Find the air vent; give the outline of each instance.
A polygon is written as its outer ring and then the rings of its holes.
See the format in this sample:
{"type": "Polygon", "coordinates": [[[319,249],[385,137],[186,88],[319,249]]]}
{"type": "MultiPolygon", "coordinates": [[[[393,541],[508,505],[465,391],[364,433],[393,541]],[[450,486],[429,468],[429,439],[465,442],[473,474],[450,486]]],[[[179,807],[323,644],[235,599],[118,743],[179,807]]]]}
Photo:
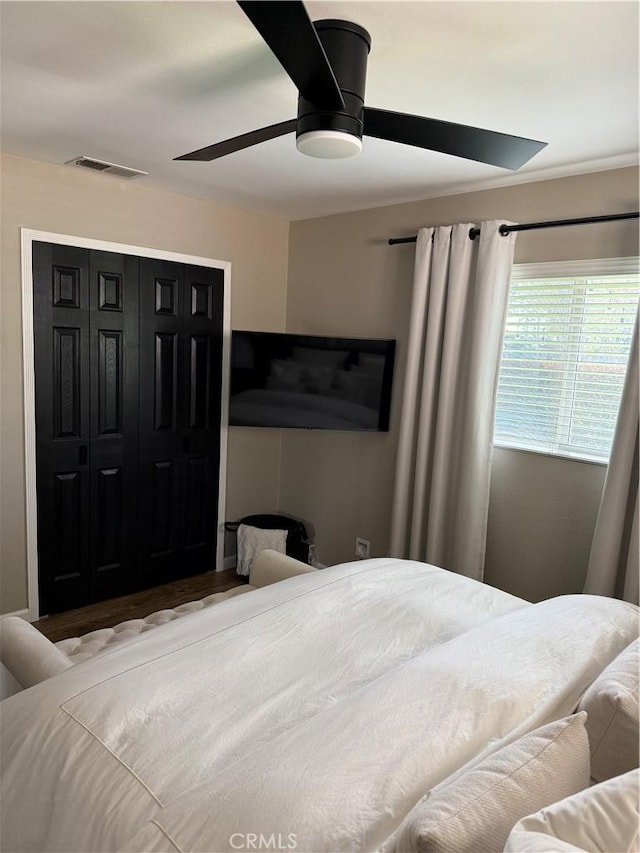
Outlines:
{"type": "Polygon", "coordinates": [[[132,179],[138,177],[150,174],[144,171],[84,156],[80,156],[66,163],[66,165],[72,165],[128,179],[132,179]]]}

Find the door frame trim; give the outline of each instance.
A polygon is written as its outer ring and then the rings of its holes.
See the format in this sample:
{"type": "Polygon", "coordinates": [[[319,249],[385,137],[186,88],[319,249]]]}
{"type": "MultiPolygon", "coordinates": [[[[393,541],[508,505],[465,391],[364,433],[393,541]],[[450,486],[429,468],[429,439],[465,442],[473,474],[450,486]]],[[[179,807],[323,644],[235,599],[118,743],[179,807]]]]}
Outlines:
{"type": "Polygon", "coordinates": [[[231,262],[157,249],[37,230],[21,228],[22,308],[23,373],[25,449],[25,492],[28,599],[29,621],[40,619],[39,605],[37,533],[35,382],[32,243],[36,241],[176,262],[222,270],[224,275],[220,444],[216,563],[216,571],[224,571],[224,539],[228,430],[228,411],[231,329],[231,262]]]}

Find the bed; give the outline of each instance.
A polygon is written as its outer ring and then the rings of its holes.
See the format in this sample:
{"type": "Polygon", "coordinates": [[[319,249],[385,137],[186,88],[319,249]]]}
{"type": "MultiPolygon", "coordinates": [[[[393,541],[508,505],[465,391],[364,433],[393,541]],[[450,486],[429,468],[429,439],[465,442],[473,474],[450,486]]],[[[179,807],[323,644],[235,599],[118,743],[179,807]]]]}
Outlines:
{"type": "Polygon", "coordinates": [[[583,693],[606,666],[638,636],[638,609],[622,602],[593,596],[565,596],[535,605],[441,569],[411,561],[377,559],[341,565],[286,580],[169,623],[97,658],[77,665],[2,702],[2,843],[6,851],[209,851],[247,849],[235,843],[250,833],[268,841],[270,848],[301,851],[392,850],[398,830],[414,806],[433,787],[537,727],[572,713],[583,693]]]}

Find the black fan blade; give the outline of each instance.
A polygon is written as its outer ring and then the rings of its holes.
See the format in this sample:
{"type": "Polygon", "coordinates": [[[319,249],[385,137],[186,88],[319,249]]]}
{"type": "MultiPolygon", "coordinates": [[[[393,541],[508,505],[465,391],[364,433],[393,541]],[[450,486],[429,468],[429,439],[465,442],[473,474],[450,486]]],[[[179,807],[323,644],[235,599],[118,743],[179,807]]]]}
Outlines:
{"type": "Polygon", "coordinates": [[[287,73],[302,96],[320,109],[335,110],[344,108],[344,101],[327,56],[302,2],[295,0],[238,0],[238,4],[249,18],[287,73]]]}
{"type": "Polygon", "coordinates": [[[513,170],[518,169],[548,144],[546,143],[478,128],[407,114],[364,107],[364,135],[424,148],[513,170]]]}
{"type": "Polygon", "coordinates": [[[296,130],[297,119],[290,120],[259,129],[222,141],[175,158],[174,160],[210,161],[260,143],[286,134],[296,130]]]}

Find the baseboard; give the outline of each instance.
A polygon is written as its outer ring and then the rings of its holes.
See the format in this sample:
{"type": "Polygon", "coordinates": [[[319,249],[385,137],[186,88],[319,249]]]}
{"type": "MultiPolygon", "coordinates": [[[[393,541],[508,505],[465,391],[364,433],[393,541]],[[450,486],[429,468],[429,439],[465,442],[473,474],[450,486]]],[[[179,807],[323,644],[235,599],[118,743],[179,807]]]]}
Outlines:
{"type": "Polygon", "coordinates": [[[29,610],[27,608],[16,611],[10,612],[11,613],[0,614],[0,619],[9,616],[16,616],[26,620],[26,621],[30,621],[29,614],[29,610]]]}
{"type": "MultiPolygon", "coordinates": [[[[237,555],[233,554],[228,556],[224,558],[223,563],[223,567],[220,571],[230,570],[236,568],[237,560],[237,555]]],[[[314,568],[323,569],[327,567],[327,565],[314,560],[311,564],[314,568]]]]}

